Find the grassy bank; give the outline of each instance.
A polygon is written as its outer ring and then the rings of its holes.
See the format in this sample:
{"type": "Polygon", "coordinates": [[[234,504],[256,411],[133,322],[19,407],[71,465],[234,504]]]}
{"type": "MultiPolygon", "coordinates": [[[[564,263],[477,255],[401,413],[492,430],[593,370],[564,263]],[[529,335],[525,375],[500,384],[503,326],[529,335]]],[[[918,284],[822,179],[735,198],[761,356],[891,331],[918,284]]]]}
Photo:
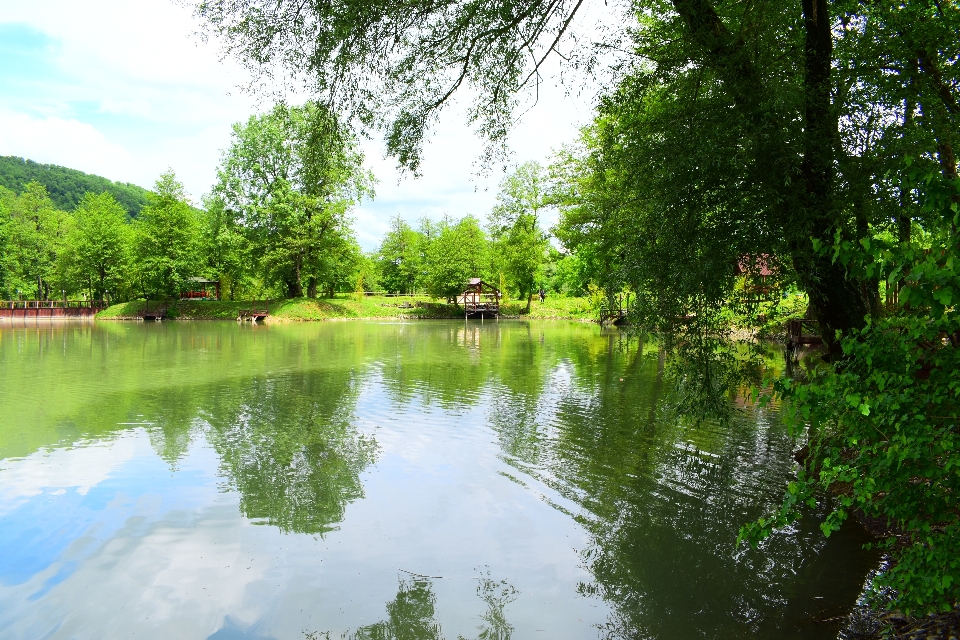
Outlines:
{"type": "MultiPolygon", "coordinates": [[[[248,301],[182,301],[164,304],[152,300],[149,304],[151,309],[167,306],[169,318],[191,320],[223,320],[236,319],[242,309],[262,308],[269,303],[269,321],[315,321],[345,319],[381,318],[455,319],[464,317],[462,308],[439,301],[426,298],[367,297],[358,300],[350,294],[342,294],[332,299],[326,298],[313,299],[303,298],[252,303],[248,301]]],[[[502,306],[502,314],[507,317],[519,317],[533,319],[554,319],[591,320],[594,316],[586,299],[549,297],[543,304],[534,300],[529,314],[525,313],[525,303],[509,302],[502,306]]],[[[134,319],[146,304],[143,300],[112,305],[96,315],[97,319],[104,320],[134,319]]]]}

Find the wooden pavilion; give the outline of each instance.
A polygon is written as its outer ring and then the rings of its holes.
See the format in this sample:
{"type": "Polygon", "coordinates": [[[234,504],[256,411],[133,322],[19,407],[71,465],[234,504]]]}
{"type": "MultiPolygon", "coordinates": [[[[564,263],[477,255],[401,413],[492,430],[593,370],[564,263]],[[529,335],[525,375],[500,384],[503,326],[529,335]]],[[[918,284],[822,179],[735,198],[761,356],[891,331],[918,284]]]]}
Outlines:
{"type": "Polygon", "coordinates": [[[180,296],[180,300],[220,300],[220,280],[211,280],[200,277],[192,277],[187,279],[189,291],[181,291],[180,296]],[[210,291],[211,287],[214,291],[210,291]]]}
{"type": "Polygon", "coordinates": [[[463,291],[456,299],[457,304],[462,304],[465,312],[465,318],[474,317],[499,317],[499,306],[502,295],[500,290],[479,278],[471,278],[463,291]]]}
{"type": "Polygon", "coordinates": [[[762,254],[755,256],[743,255],[736,265],[736,275],[745,277],[745,286],[743,292],[743,302],[747,304],[756,304],[760,302],[770,302],[774,300],[776,273],[774,259],[769,254],[762,254]]]}

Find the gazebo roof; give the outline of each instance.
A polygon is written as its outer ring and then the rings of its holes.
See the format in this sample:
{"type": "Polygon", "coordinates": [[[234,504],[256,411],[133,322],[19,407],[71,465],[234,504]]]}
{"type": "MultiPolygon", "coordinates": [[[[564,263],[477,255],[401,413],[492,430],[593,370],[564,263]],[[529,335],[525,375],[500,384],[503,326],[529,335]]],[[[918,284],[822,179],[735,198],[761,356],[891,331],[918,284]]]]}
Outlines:
{"type": "Polygon", "coordinates": [[[486,289],[498,294],[500,293],[499,289],[479,278],[470,278],[466,286],[465,293],[471,290],[476,291],[486,289]]]}

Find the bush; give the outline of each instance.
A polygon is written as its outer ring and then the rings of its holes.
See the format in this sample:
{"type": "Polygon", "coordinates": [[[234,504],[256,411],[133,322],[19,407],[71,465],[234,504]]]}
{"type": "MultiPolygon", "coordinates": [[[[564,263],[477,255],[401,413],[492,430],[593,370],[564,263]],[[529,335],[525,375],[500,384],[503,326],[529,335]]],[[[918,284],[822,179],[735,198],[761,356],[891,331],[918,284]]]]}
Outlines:
{"type": "Polygon", "coordinates": [[[833,508],[820,528],[829,536],[851,513],[860,512],[883,528],[881,545],[891,560],[873,580],[871,594],[877,604],[882,593],[887,605],[910,614],[952,610],[960,600],[960,416],[960,315],[955,305],[960,301],[960,255],[954,230],[960,221],[957,203],[951,197],[933,211],[945,212],[941,224],[928,224],[939,231],[926,233],[921,244],[866,238],[857,245],[838,239],[831,249],[838,260],[864,277],[883,279],[894,289],[900,284],[898,311],[869,321],[866,327],[842,338],[843,358],[814,371],[808,383],[785,379],[776,382],[776,392],[785,402],[786,419],[797,437],[807,436],[808,453],[796,480],[789,483],[784,501],[775,513],[743,528],[739,537],[755,542],[799,517],[801,505],[814,506],[819,499],[834,500],[833,508]]]}

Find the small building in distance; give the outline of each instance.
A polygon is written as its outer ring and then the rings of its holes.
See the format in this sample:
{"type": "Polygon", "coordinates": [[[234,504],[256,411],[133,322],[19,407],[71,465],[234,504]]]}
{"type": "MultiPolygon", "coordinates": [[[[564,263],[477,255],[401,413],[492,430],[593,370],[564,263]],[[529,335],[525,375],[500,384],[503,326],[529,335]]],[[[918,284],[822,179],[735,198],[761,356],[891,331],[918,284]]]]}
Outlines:
{"type": "Polygon", "coordinates": [[[499,304],[502,296],[500,290],[479,278],[472,278],[468,282],[462,294],[456,297],[456,302],[464,307],[465,317],[478,316],[499,317],[499,304]]]}
{"type": "Polygon", "coordinates": [[[766,253],[754,256],[745,255],[741,257],[736,266],[736,275],[745,277],[745,284],[743,292],[743,302],[750,304],[773,301],[773,295],[777,273],[774,259],[766,253]]]}
{"type": "Polygon", "coordinates": [[[180,300],[220,300],[220,280],[211,280],[200,277],[192,277],[187,279],[189,291],[181,291],[180,296],[180,300]],[[213,291],[209,291],[212,287],[213,291]]]}

